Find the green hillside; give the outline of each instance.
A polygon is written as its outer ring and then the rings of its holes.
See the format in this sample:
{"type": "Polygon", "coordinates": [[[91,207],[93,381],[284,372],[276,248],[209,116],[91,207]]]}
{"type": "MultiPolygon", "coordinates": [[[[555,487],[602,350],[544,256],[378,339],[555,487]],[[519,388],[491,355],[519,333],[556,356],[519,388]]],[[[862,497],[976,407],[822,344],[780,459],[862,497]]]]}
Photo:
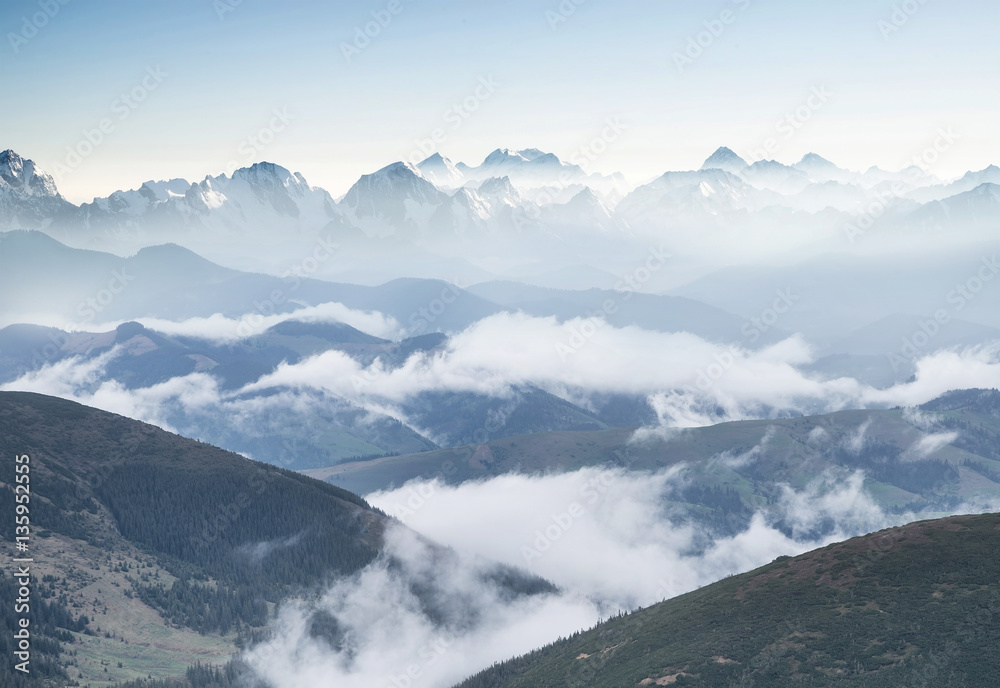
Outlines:
{"type": "MultiPolygon", "coordinates": [[[[11,662],[0,663],[0,686],[19,688],[73,685],[106,686],[141,680],[155,686],[160,679],[199,688],[221,685],[212,677],[245,671],[240,662],[227,662],[237,650],[265,637],[276,606],[292,595],[308,597],[324,589],[334,579],[356,573],[379,556],[393,560],[384,548],[385,532],[393,521],[356,495],[329,484],[163,431],[153,426],[65,400],[31,393],[0,392],[0,456],[6,457],[0,480],[0,511],[15,514],[16,457],[30,456],[30,517],[31,592],[34,664],[30,678],[15,673],[11,662]]],[[[553,592],[556,588],[542,579],[496,563],[478,573],[513,598],[553,592]]],[[[15,617],[12,606],[0,612],[0,650],[13,650],[15,617]]],[[[432,568],[443,573],[457,569],[457,553],[428,542],[434,560],[432,568]]],[[[14,557],[15,525],[13,516],[0,522],[5,554],[14,557]]],[[[433,608],[432,593],[413,583],[413,592],[429,609],[433,608]]],[[[0,591],[15,591],[15,580],[6,574],[0,576],[0,591]]]]}
{"type": "Polygon", "coordinates": [[[809,686],[866,687],[933,686],[937,688],[995,686],[1000,672],[1000,625],[996,621],[1000,606],[1000,514],[987,514],[919,522],[846,541],[793,558],[783,557],[757,570],[729,578],[677,598],[611,620],[525,656],[498,665],[461,683],[459,688],[617,688],[664,685],[712,688],[809,686]]]}
{"type": "MultiPolygon", "coordinates": [[[[271,608],[286,596],[324,583],[330,576],[358,571],[377,556],[388,519],[353,493],[116,415],[39,394],[0,392],[0,450],[6,468],[0,479],[0,511],[14,514],[14,456],[30,455],[32,588],[36,603],[53,604],[50,638],[63,645],[39,644],[38,678],[44,678],[42,658],[65,669],[69,676],[50,675],[53,680],[107,681],[182,674],[190,663],[228,659],[245,636],[268,623],[271,608]]],[[[14,517],[0,521],[0,534],[8,544],[14,539],[14,517]]],[[[2,663],[0,685],[10,677],[11,662],[2,663]]]]}
{"type": "Polygon", "coordinates": [[[613,466],[634,470],[654,470],[683,463],[693,488],[680,501],[721,512],[717,498],[720,493],[739,496],[730,507],[750,513],[778,498],[782,483],[800,490],[826,471],[865,471],[867,492],[884,508],[894,511],[946,512],[964,500],[1000,498],[1000,393],[994,390],[972,390],[950,393],[920,409],[853,410],[808,417],[730,422],[712,426],[674,431],[665,436],[635,442],[635,428],[538,433],[449,449],[342,464],[305,473],[361,494],[400,485],[413,478],[439,478],[451,484],[514,472],[536,473],[568,471],[588,466],[613,466]]]}

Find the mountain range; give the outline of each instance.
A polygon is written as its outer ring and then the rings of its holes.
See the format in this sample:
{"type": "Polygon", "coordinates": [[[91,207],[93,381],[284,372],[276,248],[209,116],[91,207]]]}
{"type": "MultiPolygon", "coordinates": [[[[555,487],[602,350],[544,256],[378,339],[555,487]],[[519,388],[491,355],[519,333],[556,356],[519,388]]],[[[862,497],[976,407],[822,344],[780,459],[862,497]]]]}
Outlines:
{"type": "MultiPolygon", "coordinates": [[[[405,400],[365,396],[373,373],[411,374],[451,352],[457,341],[479,324],[518,317],[573,326],[565,343],[599,321],[617,332],[673,334],[760,355],[797,332],[819,343],[801,371],[817,379],[853,378],[881,389],[905,382],[915,373],[915,361],[898,355],[929,320],[921,312],[980,259],[963,256],[897,268],[897,280],[885,286],[880,265],[857,269],[850,284],[835,287],[845,266],[835,261],[807,263],[778,270],[727,269],[668,295],[602,289],[578,290],[544,288],[511,281],[484,282],[464,288],[436,280],[399,279],[373,287],[291,276],[282,278],[227,269],[176,245],[150,246],[129,257],[68,247],[40,232],[11,231],[0,235],[0,290],[18,296],[0,305],[0,383],[33,390],[45,374],[50,389],[67,389],[64,368],[86,375],[73,385],[76,393],[91,394],[157,399],[147,412],[176,431],[255,457],[269,457],[287,468],[317,468],[348,459],[409,453],[528,433],[644,426],[658,421],[646,393],[568,392],[523,380],[492,392],[414,388],[405,400]],[[284,367],[335,354],[355,368],[341,390],[282,385],[251,387],[284,367]],[[760,304],[772,304],[781,292],[794,302],[779,319],[762,323],[760,304]],[[210,391],[200,404],[188,404],[177,391],[191,385],[210,391]]],[[[1000,338],[996,306],[1000,293],[985,290],[938,328],[923,353],[976,347],[1000,338]]],[[[789,411],[761,408],[764,415],[789,411]]]]}
{"type": "Polygon", "coordinates": [[[864,471],[864,490],[879,507],[893,513],[931,514],[950,511],[960,504],[991,503],[1000,498],[1000,454],[996,449],[1000,433],[1000,393],[994,390],[954,391],[915,409],[855,410],[795,418],[739,421],[683,430],[645,438],[633,428],[595,429],[527,434],[414,454],[354,461],[303,472],[361,494],[396,488],[414,480],[441,480],[453,486],[509,474],[550,475],[592,467],[606,466],[653,472],[682,466],[687,487],[674,496],[675,506],[683,508],[691,520],[708,522],[728,533],[746,529],[754,512],[777,501],[785,488],[802,489],[825,477],[846,482],[852,473],[864,471]]]}
{"type": "Polygon", "coordinates": [[[656,240],[670,241],[682,249],[773,236],[777,226],[789,247],[836,246],[863,240],[874,247],[887,237],[910,235],[955,239],[955,233],[982,237],[997,213],[1000,169],[993,165],[946,183],[913,166],[895,173],[873,168],[859,174],[811,153],[792,166],[768,159],[749,163],[728,148],[720,148],[696,171],[671,171],[640,185],[628,185],[620,174],[601,175],[537,149],[493,151],[476,167],[455,163],[437,153],[418,163],[395,162],[362,177],[339,199],[278,164],[263,162],[194,183],[181,179],[150,181],[77,206],[62,198],[52,177],[10,149],[0,154],[0,229],[39,229],[70,245],[126,253],[154,243],[174,242],[235,267],[274,270],[274,257],[291,262],[319,238],[338,244],[341,255],[321,265],[318,274],[356,280],[362,264],[371,278],[398,273],[405,254],[428,276],[467,275],[472,264],[481,274],[515,277],[535,263],[522,249],[531,244],[533,255],[557,256],[572,244],[575,259],[557,258],[549,270],[583,263],[614,271],[634,250],[656,240]],[[269,263],[253,248],[258,241],[270,244],[269,263]]]}
{"type": "MultiPolygon", "coordinates": [[[[955,665],[942,685],[979,685],[994,668],[987,651],[996,634],[973,628],[969,647],[947,645],[975,611],[991,603],[993,517],[921,522],[790,558],[576,633],[603,613],[654,600],[647,567],[678,568],[664,589],[676,594],[768,561],[891,524],[991,509],[1000,502],[1000,396],[995,369],[1000,333],[995,224],[1000,208],[1000,167],[941,181],[921,169],[851,171],[811,152],[794,164],[748,160],[722,146],[696,170],[669,171],[638,184],[535,148],[495,150],[474,166],[435,154],[366,173],[340,197],[269,161],[199,180],[153,180],[77,205],[63,198],[52,176],[11,150],[0,153],[0,329],[0,450],[32,456],[32,546],[39,556],[35,683],[1,672],[18,686],[129,681],[128,688],[255,688],[303,668],[373,683],[394,669],[381,657],[423,655],[422,638],[460,645],[435,682],[451,684],[509,654],[539,647],[570,627],[574,635],[467,679],[466,686],[591,685],[892,685],[941,665],[932,648],[945,644],[955,665]],[[536,508],[551,511],[540,531],[529,519],[536,508]],[[593,492],[596,479],[618,483],[608,494],[593,492]],[[416,494],[419,514],[397,506],[416,494]]],[[[14,511],[14,485],[0,476],[0,501],[14,511]]]]}

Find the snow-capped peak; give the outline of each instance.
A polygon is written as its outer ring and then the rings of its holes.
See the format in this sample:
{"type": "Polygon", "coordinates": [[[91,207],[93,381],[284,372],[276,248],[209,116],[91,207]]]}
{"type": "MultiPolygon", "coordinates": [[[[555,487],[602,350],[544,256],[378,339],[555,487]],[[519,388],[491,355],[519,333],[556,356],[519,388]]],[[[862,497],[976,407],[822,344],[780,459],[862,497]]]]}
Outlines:
{"type": "Polygon", "coordinates": [[[732,173],[740,173],[749,166],[747,162],[733,151],[727,147],[723,146],[716,150],[703,164],[701,170],[714,169],[720,169],[732,173]]]}
{"type": "Polygon", "coordinates": [[[416,165],[423,176],[436,185],[447,187],[456,187],[460,185],[465,175],[447,158],[442,156],[438,153],[435,153],[416,165]]]}
{"type": "Polygon", "coordinates": [[[233,180],[242,179],[253,185],[265,184],[270,186],[276,182],[286,186],[290,184],[295,185],[305,180],[300,180],[301,175],[294,175],[287,169],[274,163],[264,161],[252,164],[249,168],[241,168],[234,171],[232,175],[233,180]]]}
{"type": "Polygon", "coordinates": [[[493,166],[513,161],[520,162],[528,161],[529,159],[518,152],[505,148],[498,148],[489,154],[483,161],[482,166],[493,166]]]}
{"type": "Polygon", "coordinates": [[[52,177],[37,167],[32,160],[23,158],[11,149],[0,152],[0,186],[7,186],[23,196],[61,198],[52,177]]]}
{"type": "Polygon", "coordinates": [[[840,169],[835,164],[819,155],[814,153],[807,153],[799,162],[794,165],[794,167],[816,169],[840,169]]]}
{"type": "Polygon", "coordinates": [[[517,207],[521,202],[521,196],[510,180],[507,176],[486,179],[477,189],[477,195],[490,203],[492,209],[495,211],[501,206],[517,207]]]}
{"type": "Polygon", "coordinates": [[[350,189],[344,197],[341,203],[356,219],[369,218],[381,218],[396,222],[410,222],[414,217],[414,207],[436,207],[447,201],[449,197],[423,176],[418,168],[407,162],[395,162],[367,175],[363,175],[350,189]]]}

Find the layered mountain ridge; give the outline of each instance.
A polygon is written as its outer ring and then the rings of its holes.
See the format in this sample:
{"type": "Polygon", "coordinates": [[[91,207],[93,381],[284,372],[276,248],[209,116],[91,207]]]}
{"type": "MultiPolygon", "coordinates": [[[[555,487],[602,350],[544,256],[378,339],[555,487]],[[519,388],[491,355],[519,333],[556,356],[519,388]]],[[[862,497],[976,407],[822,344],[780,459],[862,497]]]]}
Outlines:
{"type": "Polygon", "coordinates": [[[551,235],[613,233],[619,235],[670,228],[681,222],[730,220],[744,222],[746,214],[772,214],[780,209],[816,217],[833,212],[840,223],[872,213],[872,203],[881,203],[876,216],[881,223],[916,222],[926,224],[930,215],[941,226],[996,212],[996,195],[991,186],[1000,183],[1000,168],[992,165],[945,183],[914,166],[894,173],[872,167],[863,173],[847,170],[812,152],[790,166],[773,160],[746,161],[730,148],[720,147],[695,171],[669,171],[645,184],[630,187],[620,174],[601,175],[537,149],[496,149],[475,168],[435,153],[415,165],[398,161],[360,178],[337,203],[328,191],[309,185],[302,175],[266,161],[194,183],[181,179],[153,181],[75,206],[60,196],[54,180],[33,162],[8,149],[0,155],[0,229],[35,228],[49,231],[59,238],[90,233],[112,235],[171,232],[178,235],[206,229],[227,234],[272,231],[319,232],[325,229],[352,227],[369,237],[394,236],[419,243],[433,243],[467,231],[517,232],[526,229],[551,235]]]}

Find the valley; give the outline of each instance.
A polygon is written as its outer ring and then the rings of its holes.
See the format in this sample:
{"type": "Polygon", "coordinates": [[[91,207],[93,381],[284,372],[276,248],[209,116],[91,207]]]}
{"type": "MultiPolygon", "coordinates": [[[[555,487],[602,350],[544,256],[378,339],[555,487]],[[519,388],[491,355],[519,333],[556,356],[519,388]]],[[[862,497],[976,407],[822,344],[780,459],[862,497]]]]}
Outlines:
{"type": "Polygon", "coordinates": [[[996,30],[1000,4],[984,2],[753,3],[554,2],[458,3],[437,1],[84,3],[16,0],[0,4],[5,36],[0,153],[0,553],[0,688],[336,688],[977,687],[997,684],[1000,517],[1000,189],[996,30]]]}

